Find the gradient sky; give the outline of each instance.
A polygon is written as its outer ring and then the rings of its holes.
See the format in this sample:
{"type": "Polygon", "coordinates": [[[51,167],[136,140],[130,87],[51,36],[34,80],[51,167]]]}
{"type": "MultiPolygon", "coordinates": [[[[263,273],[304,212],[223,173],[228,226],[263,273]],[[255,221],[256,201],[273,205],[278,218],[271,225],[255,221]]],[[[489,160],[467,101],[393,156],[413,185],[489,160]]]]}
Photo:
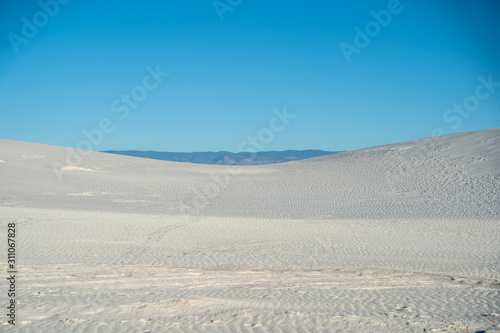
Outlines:
{"type": "MultiPolygon", "coordinates": [[[[390,1],[307,1],[219,0],[219,10],[228,9],[220,16],[212,0],[128,1],[61,0],[58,10],[51,6],[53,17],[44,13],[38,1],[3,2],[0,6],[0,138],[74,147],[87,139],[81,131],[98,129],[102,119],[109,119],[113,129],[92,144],[92,150],[124,149],[175,151],[234,151],[250,136],[264,135],[268,142],[260,142],[262,150],[306,149],[349,150],[431,136],[437,127],[443,134],[496,127],[500,127],[500,87],[479,88],[481,99],[472,112],[454,111],[452,105],[474,101],[480,76],[500,83],[500,1],[448,1],[402,0],[396,8],[390,1]],[[374,20],[371,11],[377,11],[398,8],[386,26],[371,32],[370,43],[351,55],[349,64],[339,46],[342,42],[355,46],[355,26],[364,31],[367,23],[374,20]],[[115,108],[126,105],[120,101],[122,94],[140,93],[148,66],[170,74],[122,119],[115,108]],[[270,140],[268,128],[274,116],[273,109],[284,109],[297,116],[270,140]],[[38,22],[38,32],[28,31],[34,21],[38,22]]],[[[41,0],[48,5],[56,0],[41,0]]],[[[147,78],[150,87],[155,82],[147,78]]]]}

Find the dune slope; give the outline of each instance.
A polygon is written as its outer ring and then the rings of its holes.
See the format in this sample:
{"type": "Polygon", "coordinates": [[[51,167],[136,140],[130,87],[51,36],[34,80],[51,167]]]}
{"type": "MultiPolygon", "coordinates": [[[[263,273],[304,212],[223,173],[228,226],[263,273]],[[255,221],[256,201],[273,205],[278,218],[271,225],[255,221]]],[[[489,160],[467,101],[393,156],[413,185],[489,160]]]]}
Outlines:
{"type": "Polygon", "coordinates": [[[500,213],[498,207],[499,196],[498,179],[500,175],[499,162],[500,130],[492,129],[400,143],[329,155],[306,160],[266,166],[223,166],[199,165],[135,158],[102,153],[71,150],[59,147],[4,140],[0,140],[0,181],[2,186],[0,203],[4,206],[126,212],[154,214],[281,218],[471,218],[498,219],[500,213]]]}

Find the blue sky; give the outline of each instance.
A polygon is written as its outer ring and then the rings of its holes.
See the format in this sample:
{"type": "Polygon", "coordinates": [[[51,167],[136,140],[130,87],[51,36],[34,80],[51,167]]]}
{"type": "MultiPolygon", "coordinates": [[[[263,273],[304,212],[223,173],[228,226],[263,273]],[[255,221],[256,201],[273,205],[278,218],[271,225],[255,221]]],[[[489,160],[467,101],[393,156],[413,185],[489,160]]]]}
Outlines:
{"type": "Polygon", "coordinates": [[[266,1],[256,0],[184,1],[120,1],[42,0],[4,3],[0,4],[0,137],[70,147],[87,147],[93,150],[125,149],[173,151],[239,151],[242,143],[256,137],[260,150],[310,149],[347,150],[463,131],[500,127],[500,81],[500,1],[426,1],[422,0],[380,1],[266,1]],[[273,118],[285,109],[295,117],[284,122],[273,118]],[[155,80],[151,72],[170,73],[155,80]],[[123,95],[128,95],[133,106],[123,101],[123,95]],[[93,142],[83,134],[93,132],[93,142]],[[346,57],[345,48],[356,51],[346,57]],[[469,111],[458,108],[466,102],[469,111]],[[380,16],[378,24],[371,11],[380,16]]]}

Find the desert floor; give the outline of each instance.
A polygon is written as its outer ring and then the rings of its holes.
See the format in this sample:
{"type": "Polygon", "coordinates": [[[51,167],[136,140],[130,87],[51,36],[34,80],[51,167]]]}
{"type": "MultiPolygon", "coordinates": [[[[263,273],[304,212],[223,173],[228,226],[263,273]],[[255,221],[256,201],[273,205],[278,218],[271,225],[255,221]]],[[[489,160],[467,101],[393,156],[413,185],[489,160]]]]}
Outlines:
{"type": "MultiPolygon", "coordinates": [[[[0,139],[0,235],[6,241],[8,223],[16,223],[16,326],[9,325],[4,314],[0,332],[492,332],[500,332],[500,185],[500,130],[494,129],[400,143],[276,165],[233,167],[166,162],[100,153],[89,153],[71,165],[66,148],[0,139]]],[[[7,243],[3,240],[0,269],[7,278],[7,243]]],[[[8,280],[4,280],[1,300],[7,305],[8,280]]]]}

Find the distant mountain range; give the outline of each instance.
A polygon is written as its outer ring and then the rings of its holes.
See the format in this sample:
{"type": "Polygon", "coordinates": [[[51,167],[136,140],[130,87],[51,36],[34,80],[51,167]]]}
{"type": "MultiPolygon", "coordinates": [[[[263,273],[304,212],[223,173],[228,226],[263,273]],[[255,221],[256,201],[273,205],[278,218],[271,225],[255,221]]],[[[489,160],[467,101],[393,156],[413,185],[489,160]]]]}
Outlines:
{"type": "Polygon", "coordinates": [[[324,151],[322,150],[297,150],[275,151],[265,151],[253,153],[247,152],[234,153],[225,151],[215,152],[194,152],[190,153],[180,152],[139,151],[133,150],[122,151],[120,150],[108,150],[102,152],[107,153],[162,160],[206,164],[231,165],[255,165],[279,163],[305,159],[339,152],[324,151]]]}

